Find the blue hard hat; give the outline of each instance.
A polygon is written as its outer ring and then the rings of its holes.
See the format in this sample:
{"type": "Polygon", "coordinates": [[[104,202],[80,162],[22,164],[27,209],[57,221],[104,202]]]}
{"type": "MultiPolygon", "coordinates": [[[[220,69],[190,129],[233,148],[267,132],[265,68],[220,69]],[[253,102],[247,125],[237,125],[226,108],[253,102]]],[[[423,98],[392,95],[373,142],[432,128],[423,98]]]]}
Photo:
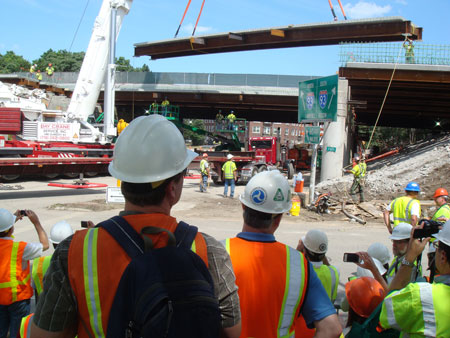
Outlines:
{"type": "Polygon", "coordinates": [[[418,183],[414,182],[409,182],[406,187],[405,190],[406,191],[420,192],[420,188],[418,183]]]}

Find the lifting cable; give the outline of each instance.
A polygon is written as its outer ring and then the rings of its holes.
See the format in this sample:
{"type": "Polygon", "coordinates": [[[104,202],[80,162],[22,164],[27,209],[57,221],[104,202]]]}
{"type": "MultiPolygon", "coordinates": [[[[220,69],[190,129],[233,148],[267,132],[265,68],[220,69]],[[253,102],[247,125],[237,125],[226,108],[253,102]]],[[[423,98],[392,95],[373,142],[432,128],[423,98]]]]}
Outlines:
{"type": "Polygon", "coordinates": [[[201,15],[202,13],[203,8],[205,3],[205,0],[203,0],[200,10],[197,20],[192,33],[192,36],[194,36],[196,29],[197,26],[201,15]]]}
{"type": "Polygon", "coordinates": [[[175,34],[174,38],[176,38],[178,34],[185,17],[186,14],[188,10],[191,3],[191,0],[189,0],[184,12],[184,13],[181,20],[177,30],[175,34]]]}
{"type": "Polygon", "coordinates": [[[334,20],[335,21],[339,20],[338,19],[335,13],[331,0],[328,0],[329,4],[334,20]]]}
{"type": "MultiPolygon", "coordinates": [[[[368,143],[366,149],[366,150],[369,149],[372,139],[378,123],[382,111],[390,89],[393,79],[398,63],[400,56],[400,54],[403,48],[403,44],[400,48],[397,58],[395,65],[394,63],[394,68],[388,85],[382,104],[373,129],[368,143]]],[[[405,39],[404,44],[408,39],[408,35],[405,35],[405,39]]]]}
{"type": "Polygon", "coordinates": [[[347,18],[342,5],[341,0],[338,0],[339,5],[343,14],[345,20],[347,20],[347,18]]]}
{"type": "Polygon", "coordinates": [[[85,15],[89,2],[89,0],[87,0],[87,2],[82,15],[79,22],[77,27],[73,38],[68,51],[70,52],[76,37],[82,21],[85,15]]]}

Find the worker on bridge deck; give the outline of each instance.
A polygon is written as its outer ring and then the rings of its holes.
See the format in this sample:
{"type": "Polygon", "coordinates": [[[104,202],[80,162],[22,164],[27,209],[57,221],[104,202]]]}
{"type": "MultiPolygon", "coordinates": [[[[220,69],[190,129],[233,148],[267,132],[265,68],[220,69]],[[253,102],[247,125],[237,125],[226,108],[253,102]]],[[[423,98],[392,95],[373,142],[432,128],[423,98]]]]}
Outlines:
{"type": "Polygon", "coordinates": [[[234,130],[234,125],[236,118],[236,117],[233,110],[232,111],[231,109],[230,114],[227,115],[228,123],[228,130],[234,130]]]}
{"type": "Polygon", "coordinates": [[[46,68],[46,72],[47,76],[52,77],[54,73],[54,70],[55,72],[53,65],[52,67],[52,63],[49,63],[47,67],[46,68]]]}

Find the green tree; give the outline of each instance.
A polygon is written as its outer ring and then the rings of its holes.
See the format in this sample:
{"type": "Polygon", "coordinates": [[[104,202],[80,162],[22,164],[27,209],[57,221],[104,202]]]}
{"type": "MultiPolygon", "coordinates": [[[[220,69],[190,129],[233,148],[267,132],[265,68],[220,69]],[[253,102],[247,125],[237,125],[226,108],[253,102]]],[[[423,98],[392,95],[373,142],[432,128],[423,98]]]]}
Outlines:
{"type": "Polygon", "coordinates": [[[120,57],[115,59],[116,65],[116,70],[122,72],[149,72],[150,70],[148,66],[149,65],[144,64],[142,67],[138,67],[136,68],[131,65],[130,60],[125,58],[126,57],[120,57]]]}
{"type": "MultiPolygon", "coordinates": [[[[204,144],[205,139],[205,135],[202,135],[194,132],[190,130],[184,130],[183,134],[185,139],[191,139],[192,141],[192,145],[195,146],[204,144]]],[[[200,129],[205,130],[205,128],[204,121],[199,119],[189,119],[184,122],[184,123],[189,125],[200,129]]]]}
{"type": "Polygon", "coordinates": [[[54,50],[50,49],[41,55],[39,59],[33,61],[33,63],[37,64],[39,68],[43,73],[50,62],[57,72],[78,72],[81,68],[81,67],[85,54],[84,52],[70,52],[66,50],[52,51],[54,50]]]}
{"type": "Polygon", "coordinates": [[[149,66],[147,64],[143,64],[143,65],[140,69],[139,71],[142,72],[150,72],[149,66]]]}
{"type": "Polygon", "coordinates": [[[27,72],[30,68],[31,64],[21,56],[17,55],[12,51],[7,51],[5,55],[0,54],[0,73],[9,74],[7,73],[22,72],[27,72]]]}

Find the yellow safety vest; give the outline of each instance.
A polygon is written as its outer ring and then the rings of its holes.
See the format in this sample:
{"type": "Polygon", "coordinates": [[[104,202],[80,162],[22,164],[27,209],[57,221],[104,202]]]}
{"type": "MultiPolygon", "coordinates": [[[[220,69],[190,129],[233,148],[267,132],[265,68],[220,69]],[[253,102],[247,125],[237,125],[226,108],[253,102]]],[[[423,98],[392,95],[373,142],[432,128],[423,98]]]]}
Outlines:
{"type": "Polygon", "coordinates": [[[318,277],[322,283],[331,301],[334,302],[337,296],[337,292],[339,283],[339,275],[337,269],[333,266],[328,266],[324,264],[318,267],[313,265],[315,271],[318,277]]]}
{"type": "Polygon", "coordinates": [[[43,257],[39,257],[33,260],[32,274],[32,278],[34,282],[35,288],[38,295],[42,294],[43,288],[43,279],[45,274],[49,267],[51,259],[52,256],[45,256],[43,257]]]}
{"type": "Polygon", "coordinates": [[[359,163],[353,167],[351,171],[353,174],[355,178],[361,177],[365,177],[367,169],[367,164],[365,163],[359,163]]]}
{"type": "Polygon", "coordinates": [[[446,283],[410,283],[403,289],[392,293],[385,298],[380,316],[380,323],[383,328],[393,328],[402,332],[401,337],[450,337],[450,323],[448,316],[450,309],[450,286],[446,283]]]}
{"type": "Polygon", "coordinates": [[[36,73],[37,78],[38,80],[42,80],[42,73],[38,72],[40,73],[36,73]]]}
{"type": "Polygon", "coordinates": [[[234,179],[234,171],[237,170],[235,163],[231,160],[229,160],[223,165],[222,170],[224,173],[224,178],[227,179],[234,179]]]}
{"type": "Polygon", "coordinates": [[[47,67],[46,70],[47,75],[51,76],[53,74],[54,70],[54,68],[52,67],[47,67]]]}
{"type": "Polygon", "coordinates": [[[200,163],[200,168],[201,172],[203,175],[207,175],[208,174],[207,170],[206,165],[208,162],[204,159],[202,159],[200,163]]]}
{"type": "MultiPolygon", "coordinates": [[[[405,257],[403,256],[395,256],[391,262],[389,266],[388,270],[386,274],[387,283],[390,284],[393,279],[398,271],[400,267],[402,259],[405,257]]],[[[411,271],[411,279],[416,274],[417,268],[417,261],[414,261],[414,267],[411,271]]],[[[419,271],[417,275],[418,277],[422,276],[422,270],[421,266],[418,267],[419,271]]]]}
{"type": "Polygon", "coordinates": [[[393,200],[390,205],[391,211],[394,217],[394,227],[398,225],[399,223],[403,222],[411,224],[411,209],[414,203],[419,203],[419,217],[421,213],[420,204],[420,200],[414,199],[409,196],[402,196],[393,200]]]}
{"type": "Polygon", "coordinates": [[[450,219],[450,207],[446,204],[444,204],[436,211],[432,218],[432,220],[436,221],[439,218],[444,217],[448,219],[450,219]]]}

